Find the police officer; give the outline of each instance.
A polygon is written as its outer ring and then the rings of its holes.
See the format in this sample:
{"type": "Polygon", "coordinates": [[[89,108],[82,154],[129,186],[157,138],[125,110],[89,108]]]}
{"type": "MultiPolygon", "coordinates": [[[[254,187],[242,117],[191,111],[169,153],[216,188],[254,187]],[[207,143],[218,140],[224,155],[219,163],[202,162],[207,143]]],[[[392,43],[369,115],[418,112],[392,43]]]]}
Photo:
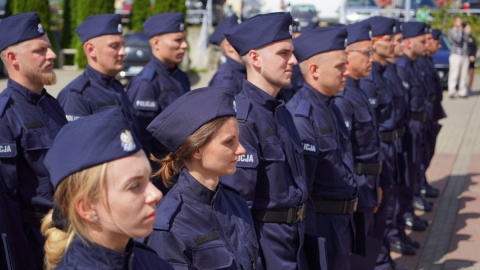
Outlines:
{"type": "MultiPolygon", "coordinates": [[[[403,45],[402,26],[398,20],[396,23],[392,42],[394,47],[393,54],[389,57],[384,75],[385,80],[389,89],[393,90],[393,96],[395,105],[396,121],[396,126],[399,139],[395,142],[395,146],[397,161],[396,185],[394,187],[394,191],[397,196],[391,203],[395,203],[395,212],[392,226],[387,234],[390,244],[394,246],[396,252],[402,252],[402,247],[409,245],[415,248],[419,248],[419,242],[410,238],[405,232],[405,221],[403,216],[409,207],[411,207],[411,201],[404,198],[404,192],[408,190],[409,182],[407,167],[408,161],[407,154],[403,145],[403,141],[406,127],[407,113],[407,106],[404,86],[397,74],[396,67],[397,58],[403,55],[403,45]]],[[[417,222],[409,225],[415,226],[415,230],[426,230],[426,224],[422,222],[417,222]]]]}
{"type": "Polygon", "coordinates": [[[433,63],[431,56],[439,50],[438,43],[434,41],[432,30],[429,29],[426,35],[425,55],[417,60],[414,65],[415,70],[424,76],[421,77],[427,93],[426,112],[427,116],[426,135],[426,151],[422,165],[421,182],[420,187],[419,187],[421,195],[431,198],[437,198],[439,195],[439,190],[431,186],[427,181],[425,173],[429,165],[434,153],[436,138],[440,130],[441,126],[438,125],[438,120],[445,117],[441,103],[437,102],[437,98],[441,100],[442,96],[442,91],[440,79],[433,63]]]}
{"type": "Polygon", "coordinates": [[[190,83],[186,74],[178,68],[186,52],[187,47],[184,17],[182,13],[172,13],[168,12],[152,16],[143,23],[144,29],[149,38],[149,42],[152,49],[152,56],[149,62],[138,75],[135,76],[127,86],[127,94],[135,109],[137,118],[140,126],[142,144],[147,154],[165,151],[162,147],[155,143],[150,134],[145,130],[149,123],[163,110],[176,99],[190,90],[190,83]]]}
{"type": "MultiPolygon", "coordinates": [[[[277,99],[281,99],[285,102],[288,102],[293,96],[302,86],[304,82],[304,78],[301,72],[298,64],[293,67],[292,71],[291,82],[288,86],[282,88],[277,96],[277,99]]],[[[303,33],[307,32],[316,28],[318,24],[316,23],[311,23],[304,27],[301,27],[298,20],[294,20],[292,25],[292,29],[293,33],[292,38],[297,38],[303,33]]]]}
{"type": "Polygon", "coordinates": [[[354,231],[353,214],[356,210],[357,202],[357,187],[350,139],[342,116],[334,101],[334,96],[344,90],[346,77],[349,73],[346,67],[348,61],[345,51],[345,41],[347,34],[345,27],[332,27],[312,30],[293,40],[295,49],[294,53],[300,63],[300,68],[305,79],[303,86],[287,104],[287,108],[291,113],[303,144],[307,180],[312,182],[313,187],[310,194],[315,206],[316,218],[316,231],[318,235],[326,239],[328,269],[350,269],[350,254],[353,250],[354,240],[354,231]]]}
{"type": "Polygon", "coordinates": [[[246,69],[242,59],[225,37],[224,33],[238,24],[238,17],[235,15],[231,15],[219,23],[212,34],[209,39],[209,43],[219,46],[226,59],[225,63],[220,66],[210,81],[208,86],[222,86],[234,90],[234,94],[238,94],[242,88],[244,79],[246,78],[246,69]]]}
{"type": "MultiPolygon", "coordinates": [[[[408,163],[407,167],[409,184],[408,188],[403,197],[410,201],[409,205],[413,204],[413,199],[420,177],[420,166],[423,160],[425,141],[425,134],[426,116],[425,112],[426,92],[419,77],[413,65],[416,60],[424,55],[426,39],[425,38],[425,32],[426,24],[419,22],[408,22],[403,24],[402,32],[404,41],[403,55],[398,58],[396,63],[397,73],[405,89],[407,104],[407,110],[406,131],[404,136],[403,145],[407,153],[408,163]]],[[[415,217],[412,207],[410,206],[405,215],[406,219],[414,223],[415,217]]]]}
{"type": "Polygon", "coordinates": [[[120,107],[124,111],[131,126],[133,131],[138,133],[138,123],[136,122],[135,113],[126,94],[122,85],[114,77],[123,69],[122,62],[126,54],[122,35],[121,16],[117,14],[101,14],[88,17],[81,25],[76,28],[76,32],[83,44],[83,49],[87,58],[88,65],[85,71],[65,87],[62,89],[57,98],[64,109],[66,114],[67,120],[72,121],[76,120],[85,116],[90,115],[111,107],[120,107]]]}
{"type": "Polygon", "coordinates": [[[59,133],[45,159],[45,163],[51,175],[51,180],[55,190],[54,198],[55,206],[43,220],[42,231],[46,237],[45,249],[46,255],[46,269],[173,269],[168,263],[158,257],[153,250],[142,244],[136,242],[131,239],[149,236],[156,216],[155,211],[156,205],[163,196],[150,182],[151,168],[140,144],[120,108],[114,107],[67,124],[59,133]],[[89,158],[77,158],[80,154],[89,158]]]}
{"type": "Polygon", "coordinates": [[[52,49],[48,38],[38,16],[34,11],[10,16],[0,21],[0,46],[1,58],[8,72],[9,76],[7,87],[0,95],[0,172],[6,188],[5,203],[9,208],[7,220],[13,234],[6,237],[10,249],[13,267],[17,269],[42,269],[43,263],[43,247],[44,239],[40,232],[40,222],[43,217],[53,205],[51,201],[53,192],[49,174],[43,163],[44,157],[57,133],[66,122],[64,111],[55,99],[46,92],[43,85],[51,85],[57,82],[53,67],[56,56],[52,49]]]}
{"type": "Polygon", "coordinates": [[[258,248],[252,217],[245,201],[235,192],[219,183],[220,176],[234,173],[236,169],[236,160],[246,151],[239,142],[237,120],[235,119],[234,96],[230,89],[222,87],[207,87],[188,92],[174,102],[157,116],[147,128],[155,138],[171,151],[166,157],[160,160],[162,168],[154,174],[162,176],[166,186],[173,186],[157,209],[158,220],[154,225],[154,231],[146,242],[151,247],[162,257],[173,264],[176,269],[256,269],[258,248]],[[173,181],[171,177],[179,173],[178,180],[173,181]]]}
{"type": "MultiPolygon", "coordinates": [[[[383,235],[377,239],[373,239],[374,219],[374,212],[377,208],[379,203],[378,198],[378,184],[380,172],[382,167],[380,155],[380,142],[378,134],[375,112],[364,92],[360,88],[359,83],[361,78],[369,76],[371,71],[372,59],[369,54],[359,53],[354,53],[347,51],[348,57],[348,63],[346,66],[349,74],[346,80],[345,91],[338,94],[335,98],[335,103],[341,112],[348,130],[351,143],[358,188],[358,202],[357,211],[353,214],[356,218],[356,222],[364,222],[363,227],[367,238],[365,242],[365,256],[352,256],[352,269],[356,269],[359,267],[365,269],[373,269],[383,240],[383,235]]],[[[363,50],[369,51],[372,50],[369,33],[370,29],[368,24],[360,23],[349,26],[349,40],[350,46],[361,46],[363,50]]]]}
{"type": "Polygon", "coordinates": [[[262,269],[303,269],[307,268],[303,247],[305,227],[305,206],[308,196],[302,153],[302,146],[293,122],[283,103],[275,98],[281,88],[289,84],[292,68],[297,62],[293,53],[290,28],[292,24],[292,16],[288,13],[281,12],[258,15],[243,22],[226,34],[227,39],[242,57],[247,69],[247,79],[244,83],[242,91],[236,97],[237,118],[239,122],[240,140],[247,152],[238,159],[236,174],[222,178],[222,182],[238,191],[251,209],[259,242],[260,253],[258,267],[262,269]]]}

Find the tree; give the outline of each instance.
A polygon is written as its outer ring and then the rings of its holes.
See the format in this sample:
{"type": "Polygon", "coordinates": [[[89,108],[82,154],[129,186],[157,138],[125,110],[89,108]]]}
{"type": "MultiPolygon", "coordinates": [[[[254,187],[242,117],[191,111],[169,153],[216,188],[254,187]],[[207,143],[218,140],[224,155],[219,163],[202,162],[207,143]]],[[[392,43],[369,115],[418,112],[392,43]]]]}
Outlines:
{"type": "Polygon", "coordinates": [[[150,5],[150,0],[134,0],[133,5],[130,16],[130,29],[134,31],[142,31],[143,29],[143,25],[144,21],[150,17],[152,13],[151,4],[150,5]]]}
{"type": "Polygon", "coordinates": [[[186,14],[186,10],[185,1],[173,0],[155,0],[154,14],[157,14],[167,12],[179,12],[184,14],[185,15],[186,14]]]}
{"type": "MultiPolygon", "coordinates": [[[[73,27],[75,28],[83,22],[87,18],[93,15],[101,14],[114,13],[114,0],[104,0],[100,1],[96,0],[83,0],[81,1],[74,1],[70,2],[71,11],[72,17],[75,26],[73,27]]],[[[87,61],[83,49],[83,45],[81,41],[78,37],[78,35],[74,35],[72,42],[72,47],[77,49],[77,53],[75,59],[78,67],[82,68],[86,67],[87,61]]]]}
{"type": "Polygon", "coordinates": [[[429,22],[431,24],[432,28],[441,30],[444,35],[448,35],[449,30],[453,27],[454,18],[457,16],[461,17],[464,23],[470,24],[472,29],[472,36],[477,37],[477,44],[479,43],[478,38],[480,35],[480,19],[477,15],[473,14],[454,14],[451,9],[452,3],[450,3],[439,9],[432,11],[433,20],[429,22]]]}

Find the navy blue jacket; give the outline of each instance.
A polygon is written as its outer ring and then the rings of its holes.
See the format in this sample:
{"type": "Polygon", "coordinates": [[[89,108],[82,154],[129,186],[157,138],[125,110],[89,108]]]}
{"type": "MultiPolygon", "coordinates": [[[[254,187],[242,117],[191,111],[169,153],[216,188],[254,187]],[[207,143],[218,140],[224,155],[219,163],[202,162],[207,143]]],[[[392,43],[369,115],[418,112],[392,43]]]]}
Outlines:
{"type": "MultiPolygon", "coordinates": [[[[248,81],[244,81],[243,88],[236,98],[237,118],[239,122],[240,136],[240,142],[246,150],[245,154],[239,157],[235,174],[223,177],[222,182],[238,191],[252,210],[265,210],[282,209],[300,206],[308,200],[308,193],[303,160],[301,142],[291,117],[282,102],[274,98],[248,81]]],[[[302,248],[305,228],[304,221],[293,223],[278,223],[255,220],[256,232],[260,242],[262,264],[258,266],[268,269],[304,269],[306,262],[302,248]]]]}
{"type": "MultiPolygon", "coordinates": [[[[369,163],[377,163],[381,162],[380,153],[380,142],[378,134],[375,112],[364,92],[360,89],[359,80],[355,80],[347,76],[346,86],[344,91],[335,97],[335,104],[341,112],[347,128],[349,132],[354,162],[369,163]]],[[[377,199],[378,175],[370,174],[362,174],[357,176],[358,194],[358,208],[374,208],[377,204],[377,199]]]]}
{"type": "Polygon", "coordinates": [[[425,103],[426,105],[426,92],[423,87],[422,83],[418,76],[414,68],[414,63],[406,54],[397,59],[396,65],[397,69],[397,74],[406,90],[406,97],[408,110],[407,115],[407,136],[404,142],[405,149],[409,154],[410,164],[419,164],[423,158],[423,150],[422,146],[425,142],[426,122],[421,120],[421,119],[410,116],[411,114],[422,115],[426,113],[425,103]]]}
{"type": "Polygon", "coordinates": [[[145,242],[151,247],[163,258],[172,264],[175,269],[255,269],[258,252],[258,246],[251,215],[245,202],[236,193],[220,184],[216,191],[211,191],[195,179],[187,170],[183,169],[180,174],[178,180],[158,205],[157,212],[158,217],[154,224],[154,230],[145,242]]]}
{"type": "Polygon", "coordinates": [[[58,265],[56,269],[60,270],[65,269],[73,270],[74,269],[98,269],[111,270],[144,269],[173,270],[172,266],[164,260],[159,257],[152,249],[140,243],[131,240],[128,244],[125,252],[121,253],[90,242],[87,240],[76,237],[68,248],[62,260],[58,265]]]}
{"type": "Polygon", "coordinates": [[[43,245],[44,239],[40,232],[38,218],[35,218],[35,213],[46,214],[53,205],[52,199],[53,189],[48,171],[44,165],[43,160],[55,137],[63,125],[67,123],[64,112],[58,102],[44,90],[42,94],[38,95],[9,78],[7,87],[0,95],[0,173],[4,181],[7,195],[4,199],[10,208],[8,215],[16,236],[10,236],[16,240],[13,256],[20,265],[30,262],[36,262],[38,266],[42,267],[43,245]],[[25,214],[29,216],[30,222],[21,217],[25,214]],[[25,226],[21,227],[22,219],[25,226]],[[36,256],[35,260],[31,256],[36,256]]]}
{"type": "Polygon", "coordinates": [[[234,60],[226,56],[226,62],[220,66],[210,81],[208,86],[222,86],[234,90],[235,95],[239,93],[243,86],[243,82],[246,77],[246,69],[245,65],[234,60]]]}
{"type": "Polygon", "coordinates": [[[146,128],[154,118],[170,104],[179,97],[190,90],[190,83],[186,74],[181,70],[177,68],[170,68],[164,63],[152,56],[150,60],[140,73],[133,78],[127,86],[127,94],[135,110],[139,125],[141,140],[143,148],[147,154],[154,152],[163,152],[165,151],[152,137],[146,128]]]}
{"type": "Polygon", "coordinates": [[[130,125],[138,134],[139,129],[134,110],[128,98],[125,93],[123,86],[113,77],[108,76],[101,73],[88,66],[86,70],[75,79],[62,89],[57,98],[64,110],[68,121],[73,121],[81,118],[115,106],[121,107],[130,125]]]}
{"type": "Polygon", "coordinates": [[[387,84],[387,87],[393,91],[393,97],[395,106],[396,122],[396,127],[397,131],[402,132],[398,134],[403,136],[395,141],[395,147],[397,155],[397,162],[398,168],[397,172],[396,183],[403,186],[410,182],[407,173],[406,165],[408,161],[406,158],[405,153],[406,152],[403,145],[404,137],[404,133],[406,128],[408,117],[407,97],[406,93],[408,90],[402,82],[397,73],[397,68],[395,63],[387,62],[386,69],[384,73],[384,78],[387,84]]]}
{"type": "MultiPolygon", "coordinates": [[[[357,195],[357,186],[349,135],[340,112],[333,102],[333,97],[327,97],[316,90],[305,82],[302,87],[287,104],[287,108],[291,113],[303,144],[307,181],[313,183],[310,195],[313,201],[330,201],[353,200],[357,195]]],[[[316,212],[317,234],[326,239],[327,252],[328,256],[349,254],[352,250],[354,231],[353,219],[351,214],[327,214],[316,212]]]]}

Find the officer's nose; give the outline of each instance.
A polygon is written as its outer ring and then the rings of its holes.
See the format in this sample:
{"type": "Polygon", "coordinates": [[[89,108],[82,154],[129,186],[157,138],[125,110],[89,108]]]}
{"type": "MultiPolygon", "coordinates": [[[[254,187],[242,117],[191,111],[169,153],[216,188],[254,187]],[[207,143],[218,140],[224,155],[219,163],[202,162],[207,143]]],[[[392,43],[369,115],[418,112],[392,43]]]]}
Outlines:
{"type": "Polygon", "coordinates": [[[242,146],[243,145],[239,143],[238,147],[235,154],[238,156],[245,154],[246,152],[245,148],[242,146]]]}
{"type": "Polygon", "coordinates": [[[125,46],[122,46],[119,51],[119,55],[124,56],[126,55],[126,51],[125,46]]]}
{"type": "Polygon", "coordinates": [[[295,65],[299,64],[298,63],[297,59],[296,58],[293,53],[292,54],[289,61],[292,66],[295,65]]]}
{"type": "Polygon", "coordinates": [[[159,202],[163,197],[163,196],[162,192],[158,189],[150,182],[149,182],[145,192],[146,192],[146,203],[149,204],[155,204],[159,202]]]}
{"type": "Polygon", "coordinates": [[[47,52],[46,58],[49,59],[53,59],[54,61],[57,57],[57,56],[53,50],[49,48],[47,52]]]}

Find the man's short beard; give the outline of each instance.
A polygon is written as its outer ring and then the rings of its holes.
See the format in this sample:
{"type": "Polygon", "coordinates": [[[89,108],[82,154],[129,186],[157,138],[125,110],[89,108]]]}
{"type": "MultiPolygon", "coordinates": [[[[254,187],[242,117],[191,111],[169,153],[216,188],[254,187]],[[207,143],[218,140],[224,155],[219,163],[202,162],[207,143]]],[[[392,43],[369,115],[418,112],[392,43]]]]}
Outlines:
{"type": "Polygon", "coordinates": [[[32,81],[40,83],[43,85],[54,85],[57,81],[56,74],[52,71],[48,73],[42,73],[35,71],[32,69],[26,67],[24,71],[24,75],[32,81]]]}

